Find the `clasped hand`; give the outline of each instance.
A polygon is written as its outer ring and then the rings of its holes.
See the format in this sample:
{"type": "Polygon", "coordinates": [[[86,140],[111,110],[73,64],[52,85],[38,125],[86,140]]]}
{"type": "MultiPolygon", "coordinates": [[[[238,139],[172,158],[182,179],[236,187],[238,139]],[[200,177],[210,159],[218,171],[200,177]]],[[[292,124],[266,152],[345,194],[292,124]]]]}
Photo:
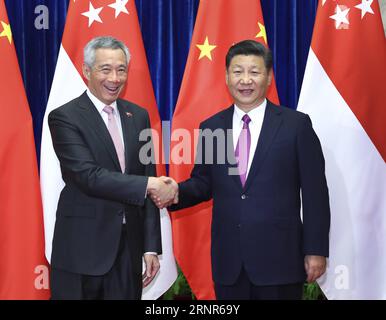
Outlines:
{"type": "Polygon", "coordinates": [[[162,176],[160,177],[149,177],[147,192],[150,197],[159,209],[161,209],[169,206],[172,204],[178,203],[178,185],[175,180],[169,177],[162,176]]]}

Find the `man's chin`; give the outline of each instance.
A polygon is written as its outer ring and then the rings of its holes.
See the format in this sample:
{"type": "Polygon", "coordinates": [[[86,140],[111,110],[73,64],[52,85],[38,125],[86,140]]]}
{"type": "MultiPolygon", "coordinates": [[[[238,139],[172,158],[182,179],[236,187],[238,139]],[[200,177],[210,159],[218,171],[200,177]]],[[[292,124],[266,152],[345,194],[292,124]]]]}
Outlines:
{"type": "Polygon", "coordinates": [[[113,94],[115,95],[108,94],[104,96],[104,100],[107,102],[108,100],[109,104],[110,104],[117,100],[119,96],[119,92],[118,94],[113,94]]]}

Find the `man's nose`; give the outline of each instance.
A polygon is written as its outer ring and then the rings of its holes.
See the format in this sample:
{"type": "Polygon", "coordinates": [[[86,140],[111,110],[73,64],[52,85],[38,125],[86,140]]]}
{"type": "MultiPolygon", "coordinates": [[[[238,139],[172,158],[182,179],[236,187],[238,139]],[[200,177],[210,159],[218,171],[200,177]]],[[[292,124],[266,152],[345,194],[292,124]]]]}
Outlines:
{"type": "Polygon", "coordinates": [[[245,74],[244,72],[241,78],[241,82],[245,84],[249,84],[251,82],[251,78],[249,74],[249,73],[246,72],[245,74]]]}
{"type": "Polygon", "coordinates": [[[121,80],[117,71],[116,70],[112,70],[109,75],[109,80],[113,82],[120,82],[121,80]]]}

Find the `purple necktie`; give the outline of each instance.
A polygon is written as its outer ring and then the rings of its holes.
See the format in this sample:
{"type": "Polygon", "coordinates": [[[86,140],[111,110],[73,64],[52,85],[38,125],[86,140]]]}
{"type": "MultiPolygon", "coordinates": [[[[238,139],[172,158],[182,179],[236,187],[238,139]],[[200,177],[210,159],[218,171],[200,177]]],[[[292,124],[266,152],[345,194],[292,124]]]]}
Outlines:
{"type": "Polygon", "coordinates": [[[250,148],[251,142],[251,136],[249,128],[249,124],[251,120],[249,116],[246,113],[242,118],[243,123],[244,121],[243,127],[240,134],[235,151],[236,160],[238,161],[238,168],[241,182],[243,187],[244,187],[247,178],[247,174],[249,155],[250,148]]]}
{"type": "Polygon", "coordinates": [[[102,110],[108,114],[108,130],[110,134],[114,144],[118,157],[120,165],[122,172],[126,171],[125,170],[125,160],[124,149],[122,141],[119,132],[118,126],[115,118],[113,112],[114,114],[114,108],[110,106],[105,106],[102,110]]]}

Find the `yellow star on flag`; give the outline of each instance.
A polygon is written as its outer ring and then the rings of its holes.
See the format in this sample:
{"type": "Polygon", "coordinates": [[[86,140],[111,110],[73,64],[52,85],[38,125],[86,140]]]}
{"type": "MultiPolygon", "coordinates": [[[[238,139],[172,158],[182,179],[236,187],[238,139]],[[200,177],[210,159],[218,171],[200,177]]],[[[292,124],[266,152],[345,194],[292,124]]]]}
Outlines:
{"type": "Polygon", "coordinates": [[[12,34],[11,30],[10,25],[5,23],[6,22],[1,21],[2,27],[3,25],[3,30],[0,34],[0,37],[7,37],[10,44],[11,42],[12,44],[12,34]]]}
{"type": "Polygon", "coordinates": [[[209,60],[212,60],[211,51],[215,49],[218,46],[214,45],[210,45],[208,39],[208,37],[206,37],[204,44],[200,45],[198,44],[196,45],[201,52],[198,60],[199,60],[206,56],[209,60]]]}
{"type": "Polygon", "coordinates": [[[265,44],[267,44],[267,39],[266,30],[264,25],[258,22],[258,25],[260,29],[260,31],[256,36],[256,38],[262,37],[264,40],[265,44]]]}

